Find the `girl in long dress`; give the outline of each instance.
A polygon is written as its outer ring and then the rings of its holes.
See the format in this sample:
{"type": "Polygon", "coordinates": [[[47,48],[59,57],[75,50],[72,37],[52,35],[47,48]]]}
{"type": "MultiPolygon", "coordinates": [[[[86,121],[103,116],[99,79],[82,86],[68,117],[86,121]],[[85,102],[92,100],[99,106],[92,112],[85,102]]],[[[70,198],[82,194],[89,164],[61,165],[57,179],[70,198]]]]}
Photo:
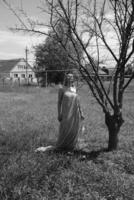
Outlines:
{"type": "Polygon", "coordinates": [[[77,141],[78,137],[78,132],[79,134],[81,120],[84,119],[80,104],[78,94],[76,93],[76,89],[73,84],[74,81],[73,74],[67,74],[64,87],[59,89],[58,98],[58,119],[60,123],[59,130],[59,135],[56,146],[57,149],[69,150],[73,150],[76,146],[77,141]]]}
{"type": "Polygon", "coordinates": [[[65,150],[70,151],[75,149],[77,142],[79,132],[80,128],[81,120],[85,119],[84,118],[81,108],[79,98],[77,92],[76,94],[76,89],[73,83],[74,83],[74,81],[73,74],[70,73],[66,75],[65,82],[64,86],[59,89],[58,96],[58,119],[60,123],[59,128],[59,134],[58,139],[55,146],[40,147],[36,149],[36,152],[39,151],[56,150],[65,150]]]}

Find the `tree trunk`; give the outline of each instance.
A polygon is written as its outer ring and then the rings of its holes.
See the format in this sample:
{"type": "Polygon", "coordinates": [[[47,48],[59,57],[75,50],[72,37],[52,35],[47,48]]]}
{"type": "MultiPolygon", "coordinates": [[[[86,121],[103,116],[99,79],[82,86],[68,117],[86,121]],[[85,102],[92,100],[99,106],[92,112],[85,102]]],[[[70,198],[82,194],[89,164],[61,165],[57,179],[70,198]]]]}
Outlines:
{"type": "Polygon", "coordinates": [[[123,123],[123,121],[121,113],[118,115],[110,115],[109,113],[105,115],[105,122],[107,126],[109,134],[108,149],[109,151],[116,150],[118,147],[118,134],[120,130],[120,128],[123,123]]]}

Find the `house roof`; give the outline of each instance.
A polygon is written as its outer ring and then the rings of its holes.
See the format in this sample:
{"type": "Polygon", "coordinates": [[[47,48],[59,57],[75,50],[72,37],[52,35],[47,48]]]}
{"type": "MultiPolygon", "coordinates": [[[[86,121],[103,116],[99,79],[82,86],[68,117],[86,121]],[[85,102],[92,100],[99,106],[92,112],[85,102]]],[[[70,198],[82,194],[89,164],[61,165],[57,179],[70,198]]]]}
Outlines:
{"type": "Polygon", "coordinates": [[[98,72],[99,75],[107,75],[107,73],[101,69],[99,69],[98,72]]]}
{"type": "MultiPolygon", "coordinates": [[[[93,69],[90,65],[91,64],[86,64],[86,66],[85,66],[88,71],[90,74],[94,74],[95,73],[93,69]]],[[[107,73],[99,66],[98,70],[98,74],[102,75],[106,75],[107,73]]]]}
{"type": "Polygon", "coordinates": [[[5,73],[10,72],[10,70],[22,59],[20,58],[18,59],[4,60],[0,60],[0,73],[5,73]]]}
{"type": "MultiPolygon", "coordinates": [[[[13,68],[14,67],[18,64],[17,63],[21,61],[22,60],[26,61],[25,60],[24,58],[18,58],[18,59],[4,60],[0,60],[0,73],[9,73],[13,68]]],[[[31,69],[31,67],[28,63],[28,67],[30,67],[31,69]]]]}

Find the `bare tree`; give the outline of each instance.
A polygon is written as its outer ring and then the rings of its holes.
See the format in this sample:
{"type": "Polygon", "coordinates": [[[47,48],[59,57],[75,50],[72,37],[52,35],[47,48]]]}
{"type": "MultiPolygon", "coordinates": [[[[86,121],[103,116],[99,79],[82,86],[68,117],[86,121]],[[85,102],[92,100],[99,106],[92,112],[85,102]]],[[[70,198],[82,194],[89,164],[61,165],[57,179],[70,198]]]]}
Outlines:
{"type": "MultiPolygon", "coordinates": [[[[126,89],[134,77],[134,72],[127,82],[125,80],[125,67],[128,62],[131,58],[134,52],[134,44],[133,40],[134,26],[134,0],[89,0],[85,1],[75,0],[46,0],[45,3],[47,3],[47,10],[42,6],[42,12],[47,12],[50,16],[49,28],[51,28],[55,32],[57,40],[67,52],[70,57],[85,80],[91,91],[98,103],[101,107],[105,115],[105,122],[107,126],[109,134],[108,150],[115,150],[118,146],[118,134],[123,123],[124,122],[122,114],[123,100],[123,96],[126,89]],[[115,63],[115,68],[114,73],[108,87],[106,87],[104,83],[101,79],[98,72],[98,68],[101,57],[101,52],[102,46],[105,46],[105,52],[108,52],[111,56],[115,63]],[[60,20],[66,25],[68,31],[65,33],[72,43],[76,52],[76,57],[74,58],[66,48],[63,42],[61,41],[56,27],[60,20]],[[116,40],[116,46],[117,53],[109,42],[108,31],[112,32],[116,40]],[[76,47],[74,41],[74,37],[78,40],[80,45],[83,50],[83,56],[78,56],[80,55],[76,47]],[[86,67],[85,63],[89,63],[95,75],[95,78],[91,75],[90,70],[86,67]],[[94,44],[96,48],[94,51],[95,55],[94,60],[91,53],[90,46],[94,44]],[[97,59],[97,62],[93,61],[97,59]]],[[[35,24],[38,25],[42,23],[34,23],[34,27],[30,21],[30,26],[26,26],[20,17],[15,13],[21,23],[22,27],[15,29],[24,31],[44,34],[48,33],[41,31],[36,28],[35,24]]],[[[3,0],[6,4],[8,3],[4,0],[3,0]]],[[[42,24],[44,26],[46,24],[42,24]]]]}

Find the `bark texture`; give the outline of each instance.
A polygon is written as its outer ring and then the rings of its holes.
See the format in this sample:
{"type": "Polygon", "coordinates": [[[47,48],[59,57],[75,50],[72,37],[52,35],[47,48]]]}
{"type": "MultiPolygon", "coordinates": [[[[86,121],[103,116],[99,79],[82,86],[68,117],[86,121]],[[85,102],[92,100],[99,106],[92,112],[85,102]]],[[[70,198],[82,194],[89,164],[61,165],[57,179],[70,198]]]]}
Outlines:
{"type": "Polygon", "coordinates": [[[118,147],[118,136],[120,129],[121,125],[122,127],[123,122],[122,115],[120,114],[117,115],[113,114],[115,115],[106,114],[105,116],[105,120],[108,130],[109,134],[108,149],[109,151],[116,150],[118,147]]]}

